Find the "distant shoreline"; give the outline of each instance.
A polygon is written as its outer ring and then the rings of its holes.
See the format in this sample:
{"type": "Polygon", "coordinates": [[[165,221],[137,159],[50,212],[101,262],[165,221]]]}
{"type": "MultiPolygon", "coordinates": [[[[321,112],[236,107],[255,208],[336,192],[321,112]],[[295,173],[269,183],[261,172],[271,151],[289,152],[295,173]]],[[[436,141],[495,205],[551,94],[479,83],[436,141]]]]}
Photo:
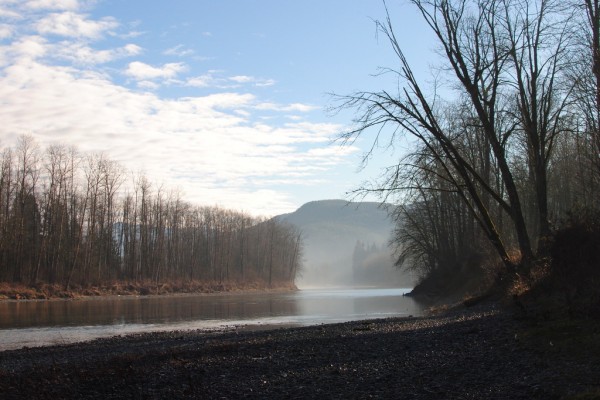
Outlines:
{"type": "Polygon", "coordinates": [[[139,297],[185,295],[194,295],[228,293],[279,292],[295,291],[299,289],[293,284],[287,283],[275,284],[271,287],[266,283],[262,282],[240,283],[226,283],[195,281],[186,282],[176,281],[172,282],[162,282],[157,284],[150,282],[117,282],[107,285],[91,285],[86,287],[76,286],[66,290],[63,285],[53,284],[24,285],[18,284],[0,283],[0,302],[15,301],[73,300],[78,299],[97,299],[115,297],[139,297]]]}

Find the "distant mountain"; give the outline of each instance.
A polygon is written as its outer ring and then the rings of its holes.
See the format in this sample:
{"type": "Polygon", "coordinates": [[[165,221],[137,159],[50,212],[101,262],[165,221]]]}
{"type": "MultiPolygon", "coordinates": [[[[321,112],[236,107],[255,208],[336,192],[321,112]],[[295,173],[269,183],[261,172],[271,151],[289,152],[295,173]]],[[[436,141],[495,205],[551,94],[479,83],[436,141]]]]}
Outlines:
{"type": "Polygon", "coordinates": [[[380,286],[413,287],[412,279],[394,268],[392,256],[388,246],[394,226],[393,221],[389,218],[386,206],[372,202],[349,202],[342,200],[321,200],[307,203],[294,212],[276,217],[278,219],[295,225],[302,231],[304,242],[304,270],[298,281],[298,286],[336,286],[343,285],[366,286],[380,286]],[[364,247],[370,250],[369,257],[364,254],[364,247]]]}

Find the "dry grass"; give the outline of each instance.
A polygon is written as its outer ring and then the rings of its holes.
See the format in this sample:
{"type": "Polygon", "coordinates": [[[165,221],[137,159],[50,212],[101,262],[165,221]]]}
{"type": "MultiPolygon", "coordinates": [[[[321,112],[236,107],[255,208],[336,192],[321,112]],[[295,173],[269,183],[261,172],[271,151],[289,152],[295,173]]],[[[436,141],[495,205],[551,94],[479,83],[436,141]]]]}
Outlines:
{"type": "Polygon", "coordinates": [[[17,299],[15,300],[23,299],[40,299],[61,298],[71,298],[76,297],[76,292],[64,290],[64,286],[55,284],[43,284],[41,283],[29,286],[21,284],[0,283],[0,299],[17,299]]]}
{"type": "Polygon", "coordinates": [[[549,278],[551,270],[549,260],[544,260],[537,263],[525,274],[517,274],[513,276],[506,293],[511,296],[523,296],[533,289],[537,287],[549,278]]]}
{"type": "Polygon", "coordinates": [[[87,286],[73,285],[66,291],[63,285],[42,283],[31,285],[4,283],[0,282],[0,299],[27,300],[35,300],[65,298],[73,298],[118,295],[163,295],[185,293],[206,293],[252,291],[281,290],[296,290],[296,286],[287,282],[274,284],[271,289],[266,282],[260,281],[241,283],[228,283],[196,280],[192,281],[178,280],[158,283],[151,281],[132,282],[116,281],[103,285],[93,285],[87,286]]]}

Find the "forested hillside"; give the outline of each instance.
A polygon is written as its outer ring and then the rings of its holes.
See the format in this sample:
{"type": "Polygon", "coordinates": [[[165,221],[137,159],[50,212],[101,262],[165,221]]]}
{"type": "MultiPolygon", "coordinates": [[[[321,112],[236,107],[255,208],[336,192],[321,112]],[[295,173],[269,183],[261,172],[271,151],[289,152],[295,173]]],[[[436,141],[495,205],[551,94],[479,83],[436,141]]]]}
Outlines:
{"type": "Polygon", "coordinates": [[[244,213],[219,208],[193,205],[184,201],[178,191],[169,191],[154,185],[143,176],[137,176],[131,185],[128,176],[119,164],[100,155],[80,155],[76,149],[63,146],[50,146],[42,151],[30,137],[22,137],[17,148],[5,148],[0,157],[0,282],[31,284],[43,282],[69,286],[103,285],[117,280],[129,282],[151,281],[155,283],[181,280],[220,283],[261,283],[267,286],[288,285],[293,283],[301,261],[301,245],[299,235],[292,227],[270,219],[252,217],[244,213]]]}

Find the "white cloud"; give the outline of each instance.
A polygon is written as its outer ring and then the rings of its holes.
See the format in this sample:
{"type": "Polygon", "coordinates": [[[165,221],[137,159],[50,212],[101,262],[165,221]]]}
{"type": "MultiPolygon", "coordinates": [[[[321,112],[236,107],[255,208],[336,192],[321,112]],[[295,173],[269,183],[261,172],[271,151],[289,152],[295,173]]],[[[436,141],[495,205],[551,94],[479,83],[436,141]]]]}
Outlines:
{"type": "Polygon", "coordinates": [[[16,59],[23,61],[37,59],[42,57],[47,54],[47,42],[44,38],[37,36],[26,36],[20,38],[16,41],[6,48],[6,52],[16,59]]]}
{"type": "Polygon", "coordinates": [[[175,46],[164,51],[163,54],[166,55],[171,55],[181,57],[189,56],[195,54],[194,50],[189,49],[185,48],[185,46],[180,44],[180,45],[175,46]]]}
{"type": "Polygon", "coordinates": [[[293,123],[282,126],[253,123],[253,105],[258,101],[254,95],[234,92],[167,100],[150,93],[137,93],[115,84],[101,74],[87,72],[71,67],[50,66],[31,60],[14,64],[0,75],[0,98],[4,100],[0,115],[7,136],[25,132],[33,134],[43,144],[55,142],[78,145],[82,151],[103,151],[132,171],[143,169],[153,182],[168,182],[168,186],[185,188],[186,199],[202,204],[220,204],[227,207],[239,208],[241,204],[254,212],[267,211],[271,213],[291,210],[289,196],[282,192],[275,192],[269,185],[276,181],[292,183],[300,179],[314,179],[336,159],[326,159],[331,153],[310,150],[328,146],[330,134],[340,128],[332,124],[293,123]]]}
{"type": "Polygon", "coordinates": [[[313,105],[309,105],[300,103],[294,103],[286,107],[282,111],[292,112],[296,111],[297,112],[309,112],[317,109],[319,108],[313,105]]]}
{"type": "Polygon", "coordinates": [[[209,71],[208,73],[198,76],[192,77],[187,79],[186,84],[187,86],[200,88],[211,87],[218,87],[223,86],[222,84],[223,80],[218,78],[214,78],[214,71],[209,71]]]}
{"type": "Polygon", "coordinates": [[[142,62],[136,61],[130,63],[126,69],[125,74],[137,80],[169,79],[174,78],[180,73],[186,70],[186,67],[184,63],[167,63],[157,68],[142,62]]]}
{"type": "Polygon", "coordinates": [[[126,40],[136,38],[141,36],[147,33],[148,32],[140,31],[134,31],[136,30],[123,34],[119,34],[118,37],[119,37],[126,40]]]}
{"type": "Polygon", "coordinates": [[[289,105],[285,105],[277,104],[270,102],[264,102],[257,105],[256,108],[260,110],[266,110],[284,112],[309,112],[318,109],[318,107],[311,105],[299,103],[294,103],[289,105]]]}
{"type": "Polygon", "coordinates": [[[263,87],[272,86],[276,84],[276,81],[272,79],[263,79],[255,82],[255,86],[259,87],[263,87]]]}
{"type": "Polygon", "coordinates": [[[243,117],[247,118],[251,116],[251,113],[249,111],[242,109],[237,109],[233,111],[235,112],[235,113],[243,117]]]}
{"type": "MultiPolygon", "coordinates": [[[[42,146],[53,143],[77,146],[83,152],[103,152],[131,171],[143,171],[155,183],[184,188],[186,199],[199,204],[219,205],[270,215],[289,211],[296,205],[290,194],[276,185],[310,185],[322,179],[323,172],[342,161],[345,155],[327,150],[332,133],[342,129],[336,125],[305,122],[297,115],[314,110],[314,106],[298,103],[287,104],[265,103],[251,90],[256,87],[274,85],[276,81],[241,73],[234,75],[222,70],[188,73],[189,66],[184,63],[144,62],[125,58],[147,53],[133,40],[126,39],[117,30],[134,30],[138,25],[121,26],[114,18],[94,19],[80,12],[94,1],[56,0],[0,0],[0,15],[14,19],[0,26],[0,37],[5,44],[0,50],[0,119],[2,123],[2,146],[14,145],[14,138],[23,133],[32,134],[42,146]],[[209,95],[163,98],[155,92],[165,82],[182,86],[187,93],[193,93],[190,87],[208,88],[209,95]],[[124,76],[140,88],[133,90],[118,83],[124,76]],[[99,48],[94,40],[108,37],[99,48]],[[119,66],[104,64],[124,59],[119,66]]],[[[192,50],[180,44],[166,50],[163,54],[180,57],[193,56],[192,50]]]]}
{"type": "Polygon", "coordinates": [[[243,85],[250,85],[258,87],[272,86],[276,83],[274,80],[258,78],[251,76],[243,75],[239,75],[228,77],[223,76],[223,71],[215,70],[209,70],[208,72],[202,75],[192,77],[187,79],[186,84],[187,86],[203,88],[213,88],[228,89],[241,87],[243,85]]]}
{"type": "Polygon", "coordinates": [[[253,82],[254,80],[254,78],[249,76],[232,76],[234,77],[230,77],[229,80],[240,83],[246,83],[253,82]]]}
{"type": "Polygon", "coordinates": [[[0,24],[0,39],[5,39],[11,37],[13,34],[13,28],[9,25],[4,24],[0,24]]]}
{"type": "Polygon", "coordinates": [[[12,19],[21,19],[22,15],[17,12],[13,10],[8,9],[4,7],[0,6],[0,16],[1,18],[12,19]]]}
{"type": "Polygon", "coordinates": [[[134,44],[127,44],[122,48],[125,54],[126,53],[128,55],[136,55],[140,53],[141,53],[142,48],[134,44]]]}
{"type": "Polygon", "coordinates": [[[89,20],[86,15],[76,13],[68,11],[60,13],[52,13],[41,19],[34,26],[40,34],[50,34],[68,37],[78,37],[95,39],[101,37],[105,32],[115,28],[119,25],[113,17],[107,17],[100,20],[89,20]]]}
{"type": "Polygon", "coordinates": [[[240,84],[252,84],[260,87],[271,86],[277,83],[271,79],[264,79],[253,77],[254,76],[239,75],[227,78],[231,81],[236,82],[240,84]]]}
{"type": "Polygon", "coordinates": [[[255,96],[251,94],[227,93],[218,93],[200,97],[182,98],[198,109],[220,108],[227,109],[235,109],[239,107],[250,106],[255,100],[255,96]]]}
{"type": "Polygon", "coordinates": [[[143,89],[151,90],[155,90],[161,87],[160,86],[158,83],[152,81],[148,81],[144,80],[145,81],[139,81],[137,82],[137,86],[143,89]]]}
{"type": "Polygon", "coordinates": [[[60,58],[69,60],[73,63],[87,65],[92,65],[105,63],[113,61],[117,59],[129,57],[138,55],[142,52],[142,48],[134,44],[128,44],[119,48],[103,50],[96,50],[89,46],[79,42],[64,42],[56,44],[54,55],[60,58]]]}
{"type": "Polygon", "coordinates": [[[25,3],[25,7],[30,9],[39,10],[77,10],[81,7],[78,0],[30,0],[25,3]]]}

